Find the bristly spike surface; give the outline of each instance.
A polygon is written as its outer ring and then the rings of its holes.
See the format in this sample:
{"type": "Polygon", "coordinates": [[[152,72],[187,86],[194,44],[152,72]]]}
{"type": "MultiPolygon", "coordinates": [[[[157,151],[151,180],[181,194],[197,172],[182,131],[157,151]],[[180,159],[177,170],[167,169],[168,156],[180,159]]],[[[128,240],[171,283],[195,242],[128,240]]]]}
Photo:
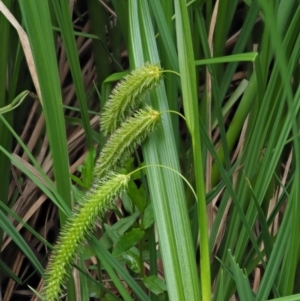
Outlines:
{"type": "Polygon", "coordinates": [[[115,131],[127,116],[129,112],[134,111],[139,105],[142,99],[145,95],[156,87],[162,77],[162,71],[158,65],[152,65],[147,63],[142,67],[134,70],[121,81],[114,89],[104,107],[100,120],[101,131],[106,135],[110,134],[115,131]]]}
{"type": "Polygon", "coordinates": [[[94,177],[100,179],[106,176],[109,171],[114,171],[129,159],[131,155],[134,151],[156,127],[160,119],[160,113],[148,106],[147,107],[136,112],[133,117],[128,118],[112,135],[104,147],[96,163],[94,171],[94,177]]]}
{"type": "Polygon", "coordinates": [[[105,181],[95,184],[87,194],[81,204],[76,210],[74,214],[67,221],[62,230],[57,243],[51,255],[48,267],[45,274],[45,283],[43,293],[43,297],[45,301],[55,301],[59,300],[64,282],[68,279],[68,272],[80,248],[84,243],[86,239],[90,236],[94,229],[97,218],[105,213],[109,209],[111,208],[114,200],[127,186],[130,179],[129,175],[111,173],[111,174],[106,177],[105,181]]]}

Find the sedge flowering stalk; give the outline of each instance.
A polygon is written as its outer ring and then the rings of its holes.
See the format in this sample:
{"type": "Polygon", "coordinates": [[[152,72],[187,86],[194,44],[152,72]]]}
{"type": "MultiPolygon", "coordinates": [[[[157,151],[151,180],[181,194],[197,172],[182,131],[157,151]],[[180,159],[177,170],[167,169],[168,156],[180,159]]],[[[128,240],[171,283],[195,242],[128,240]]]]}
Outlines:
{"type": "Polygon", "coordinates": [[[157,111],[148,106],[145,108],[140,110],[135,113],[133,117],[128,118],[112,135],[104,147],[96,163],[94,171],[94,178],[103,178],[108,172],[113,171],[122,166],[129,158],[134,151],[157,126],[160,119],[160,112],[157,111]]]}
{"type": "Polygon", "coordinates": [[[104,107],[100,120],[100,125],[102,132],[106,135],[113,133],[127,117],[129,113],[135,110],[140,104],[143,97],[144,96],[155,88],[159,83],[163,73],[159,66],[147,63],[142,67],[134,70],[120,81],[114,89],[104,107]]]}
{"type": "Polygon", "coordinates": [[[104,147],[96,163],[94,175],[94,182],[93,186],[85,196],[61,230],[58,241],[50,257],[49,263],[45,275],[45,283],[43,291],[43,299],[46,301],[58,301],[62,291],[63,285],[69,276],[72,265],[80,249],[84,244],[86,240],[93,232],[97,219],[112,207],[113,202],[127,186],[130,179],[130,175],[124,175],[115,173],[116,169],[120,166],[130,157],[132,153],[147,137],[157,126],[161,113],[148,106],[137,111],[136,110],[140,104],[141,98],[158,84],[162,76],[162,72],[157,65],[146,64],[141,68],[135,70],[121,81],[113,91],[107,103],[101,116],[101,126],[104,133],[109,134],[113,133],[104,147]],[[135,111],[132,117],[128,117],[130,111],[131,114],[135,111]]]}
{"type": "Polygon", "coordinates": [[[51,255],[48,267],[45,274],[45,283],[43,293],[43,297],[45,301],[58,301],[61,294],[63,284],[67,279],[69,275],[68,271],[69,271],[80,248],[93,231],[95,226],[96,220],[112,207],[113,202],[119,195],[122,191],[126,190],[130,177],[129,175],[111,173],[102,182],[95,184],[87,194],[79,207],[76,209],[74,214],[69,218],[61,231],[58,241],[51,255]]]}

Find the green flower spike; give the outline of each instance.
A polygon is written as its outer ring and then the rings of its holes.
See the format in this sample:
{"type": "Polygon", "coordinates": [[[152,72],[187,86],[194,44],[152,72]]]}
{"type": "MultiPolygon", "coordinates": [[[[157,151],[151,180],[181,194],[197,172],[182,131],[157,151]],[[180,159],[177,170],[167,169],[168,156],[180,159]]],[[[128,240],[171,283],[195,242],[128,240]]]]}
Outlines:
{"type": "Polygon", "coordinates": [[[127,116],[129,112],[136,109],[140,103],[143,96],[155,88],[162,77],[162,71],[158,65],[152,65],[148,63],[141,68],[134,70],[121,81],[114,89],[104,107],[103,113],[101,114],[100,125],[103,132],[106,135],[110,134],[115,131],[127,116]]]}
{"type": "Polygon", "coordinates": [[[96,163],[94,173],[95,178],[103,178],[110,170],[115,171],[117,167],[122,166],[131,155],[138,145],[142,143],[146,138],[156,127],[160,119],[160,113],[148,106],[147,107],[136,112],[134,116],[127,119],[112,135],[104,147],[97,162],[96,163]]]}
{"type": "Polygon", "coordinates": [[[45,301],[58,301],[62,291],[62,286],[69,276],[68,272],[75,258],[79,248],[83,245],[87,237],[89,237],[94,229],[97,218],[105,213],[109,209],[110,209],[114,200],[127,186],[130,179],[129,175],[111,173],[100,185],[94,185],[90,191],[72,216],[67,221],[62,230],[57,244],[52,253],[46,273],[43,297],[45,301]]]}

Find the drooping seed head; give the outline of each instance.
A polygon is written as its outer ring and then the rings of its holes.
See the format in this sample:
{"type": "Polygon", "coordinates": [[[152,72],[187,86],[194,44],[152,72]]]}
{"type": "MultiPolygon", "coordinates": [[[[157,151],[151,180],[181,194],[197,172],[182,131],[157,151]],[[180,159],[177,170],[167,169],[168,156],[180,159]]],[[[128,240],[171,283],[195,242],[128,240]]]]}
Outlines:
{"type": "Polygon", "coordinates": [[[110,134],[115,131],[128,115],[132,111],[138,107],[143,97],[144,96],[156,87],[162,77],[162,71],[158,65],[152,65],[148,63],[142,67],[134,70],[121,81],[114,89],[104,107],[103,112],[101,115],[100,124],[102,132],[106,135],[110,134]]]}
{"type": "Polygon", "coordinates": [[[129,175],[110,173],[106,178],[99,183],[94,183],[94,184],[72,216],[71,215],[62,229],[57,243],[55,246],[50,258],[48,267],[45,274],[45,283],[43,293],[43,297],[45,301],[55,301],[59,300],[65,282],[68,278],[71,267],[78,252],[86,240],[90,236],[94,229],[97,219],[104,214],[107,210],[111,209],[114,200],[127,186],[130,179],[129,175]]]}
{"type": "Polygon", "coordinates": [[[160,118],[160,113],[146,105],[146,108],[136,112],[133,117],[128,118],[111,136],[103,148],[98,160],[97,160],[94,171],[94,177],[101,179],[110,171],[116,171],[117,168],[122,166],[130,157],[134,151],[147,137],[155,129],[159,122],[160,118]]]}

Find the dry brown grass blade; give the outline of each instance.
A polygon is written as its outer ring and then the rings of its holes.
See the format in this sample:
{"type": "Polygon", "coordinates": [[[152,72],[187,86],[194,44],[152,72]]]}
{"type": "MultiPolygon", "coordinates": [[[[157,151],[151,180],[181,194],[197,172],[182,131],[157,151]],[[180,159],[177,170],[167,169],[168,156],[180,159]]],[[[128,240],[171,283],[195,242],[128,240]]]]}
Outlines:
{"type": "Polygon", "coordinates": [[[29,41],[26,33],[18,22],[8,9],[1,0],[0,1],[0,10],[3,14],[16,30],[19,36],[20,41],[22,45],[23,49],[26,59],[31,76],[39,99],[43,99],[41,97],[40,88],[35,65],[29,41]]]}
{"type": "MultiPolygon", "coordinates": [[[[23,222],[28,222],[31,217],[38,211],[47,198],[45,195],[41,195],[38,199],[29,209],[22,218],[23,222]]],[[[11,237],[6,237],[6,238],[3,243],[1,251],[3,251],[6,247],[11,241],[11,237]]],[[[23,226],[23,223],[19,223],[16,227],[16,231],[20,231],[23,226]]]]}
{"type": "MultiPolygon", "coordinates": [[[[19,274],[21,270],[21,267],[25,258],[24,255],[19,252],[18,253],[15,259],[14,258],[14,262],[12,270],[17,274],[19,274]]],[[[10,301],[15,287],[15,281],[14,281],[11,279],[9,279],[9,282],[6,288],[5,293],[3,299],[3,301],[10,301]]]]}

